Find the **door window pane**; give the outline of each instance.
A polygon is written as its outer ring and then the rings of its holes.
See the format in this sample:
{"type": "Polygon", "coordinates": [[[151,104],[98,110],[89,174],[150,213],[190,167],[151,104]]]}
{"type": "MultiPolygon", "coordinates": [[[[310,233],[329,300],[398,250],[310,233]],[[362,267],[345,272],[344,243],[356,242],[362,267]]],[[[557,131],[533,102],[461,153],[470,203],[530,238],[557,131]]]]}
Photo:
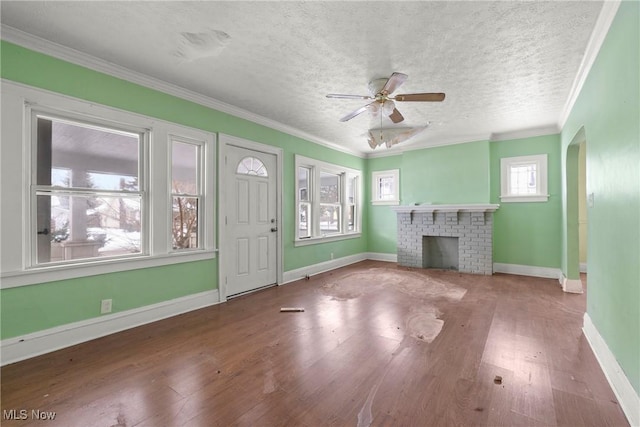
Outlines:
{"type": "Polygon", "coordinates": [[[268,177],[268,172],[265,166],[262,161],[254,157],[245,157],[238,164],[236,169],[236,173],[241,174],[252,175],[264,177],[268,177]]]}

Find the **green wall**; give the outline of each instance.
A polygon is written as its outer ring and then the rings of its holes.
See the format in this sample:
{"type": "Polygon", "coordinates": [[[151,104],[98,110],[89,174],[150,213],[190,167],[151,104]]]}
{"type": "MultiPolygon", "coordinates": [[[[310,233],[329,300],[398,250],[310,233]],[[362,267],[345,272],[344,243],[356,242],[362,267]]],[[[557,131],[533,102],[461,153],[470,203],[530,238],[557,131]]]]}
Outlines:
{"type": "Polygon", "coordinates": [[[489,141],[479,141],[468,143],[444,146],[421,150],[405,152],[402,157],[402,171],[401,184],[402,204],[409,205],[417,203],[448,204],[463,203],[487,203],[489,199],[489,141]]]}
{"type": "MultiPolygon", "coordinates": [[[[283,206],[284,271],[311,265],[329,260],[331,251],[335,258],[366,252],[367,247],[366,237],[302,247],[294,248],[294,155],[298,154],[364,171],[366,166],[364,159],[337,151],[210,108],[147,88],[2,41],[1,48],[2,78],[85,100],[211,132],[219,132],[283,148],[284,185],[283,206]]],[[[4,339],[98,316],[101,298],[113,298],[113,311],[118,312],[217,288],[217,260],[210,260],[59,281],[0,290],[1,329],[0,338],[4,339]]],[[[368,220],[365,215],[363,219],[363,231],[368,220]]]]}
{"type": "Polygon", "coordinates": [[[494,262],[512,264],[556,268],[560,267],[562,243],[561,238],[561,215],[562,211],[560,153],[560,135],[549,135],[531,138],[491,142],[491,203],[500,204],[500,208],[494,213],[494,233],[493,238],[494,262]],[[548,186],[549,199],[545,202],[531,202],[501,203],[499,198],[501,189],[500,168],[500,158],[531,155],[547,154],[548,186]]]}
{"type": "MultiPolygon", "coordinates": [[[[640,394],[640,149],[640,29],[640,3],[623,1],[566,123],[562,131],[562,167],[564,179],[578,180],[576,169],[566,165],[570,143],[586,140],[587,192],[594,195],[594,206],[588,206],[588,273],[587,313],[619,363],[636,392],[640,394]]],[[[576,225],[578,213],[577,197],[566,194],[563,210],[563,246],[562,269],[570,277],[576,275],[578,246],[576,225]]],[[[568,192],[565,184],[562,192],[568,192]]]]}
{"type": "MultiPolygon", "coordinates": [[[[559,134],[539,137],[495,142],[482,141],[411,151],[395,156],[369,159],[367,176],[370,182],[372,172],[390,169],[400,169],[401,195],[401,204],[406,205],[417,203],[496,203],[501,205],[494,215],[494,262],[553,268],[560,268],[561,242],[561,189],[560,166],[560,139],[559,134]],[[551,196],[547,202],[533,203],[500,203],[500,158],[534,154],[548,154],[548,190],[551,196]]],[[[369,206],[369,219],[368,238],[369,252],[396,253],[396,243],[397,229],[396,216],[389,206],[369,206]]],[[[370,193],[367,200],[370,205],[370,193]]]]}
{"type": "MultiPolygon", "coordinates": [[[[368,228],[365,230],[368,237],[369,252],[396,254],[397,249],[397,230],[396,213],[387,205],[371,205],[371,190],[372,172],[397,169],[402,169],[402,155],[393,156],[372,158],[368,159],[366,182],[367,180],[367,190],[365,199],[368,215],[368,228]]],[[[402,183],[404,179],[404,170],[400,170],[400,182],[402,183]]],[[[402,205],[403,192],[400,188],[400,197],[402,205]]]]}

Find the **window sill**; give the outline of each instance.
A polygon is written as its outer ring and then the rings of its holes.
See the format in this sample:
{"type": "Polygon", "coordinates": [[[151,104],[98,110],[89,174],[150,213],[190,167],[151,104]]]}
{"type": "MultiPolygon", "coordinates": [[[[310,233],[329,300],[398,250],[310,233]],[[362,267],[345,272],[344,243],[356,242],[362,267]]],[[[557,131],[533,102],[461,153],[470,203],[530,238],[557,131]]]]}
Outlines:
{"type": "Polygon", "coordinates": [[[154,256],[144,255],[128,258],[91,261],[78,264],[68,264],[36,267],[21,271],[4,272],[0,275],[2,284],[0,288],[4,289],[63,280],[124,271],[197,261],[212,259],[216,257],[217,250],[202,250],[200,251],[178,252],[154,256]]]}
{"type": "Polygon", "coordinates": [[[329,235],[321,237],[316,237],[301,239],[296,239],[294,242],[294,246],[297,247],[330,242],[343,240],[357,238],[361,237],[361,232],[354,232],[356,233],[351,233],[335,235],[329,235]]]}
{"type": "Polygon", "coordinates": [[[502,203],[525,202],[547,202],[550,195],[535,195],[525,196],[519,195],[521,196],[500,196],[501,201],[502,203]]]}
{"type": "Polygon", "coordinates": [[[375,206],[376,205],[398,205],[400,204],[399,200],[389,200],[385,201],[372,201],[371,204],[375,206]]]}

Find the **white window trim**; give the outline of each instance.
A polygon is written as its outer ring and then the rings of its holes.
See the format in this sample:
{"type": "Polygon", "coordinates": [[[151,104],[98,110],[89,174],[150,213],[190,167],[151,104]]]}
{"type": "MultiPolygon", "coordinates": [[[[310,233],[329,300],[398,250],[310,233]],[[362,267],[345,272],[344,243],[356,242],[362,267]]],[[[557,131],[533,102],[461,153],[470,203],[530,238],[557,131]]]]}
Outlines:
{"type": "Polygon", "coordinates": [[[392,170],[376,171],[372,172],[372,186],[371,190],[372,192],[371,201],[372,205],[400,205],[399,178],[400,173],[399,169],[394,169],[392,170]],[[387,177],[392,177],[394,181],[394,198],[390,200],[380,200],[379,187],[379,183],[380,179],[387,177]]]}
{"type": "Polygon", "coordinates": [[[362,192],[360,187],[362,186],[361,171],[345,167],[298,155],[295,155],[295,219],[294,223],[295,231],[294,246],[301,246],[361,237],[362,199],[362,192]],[[319,218],[320,204],[320,186],[315,184],[320,182],[320,172],[326,172],[340,175],[341,230],[337,233],[321,233],[319,221],[315,221],[319,218]],[[308,188],[309,202],[311,206],[311,213],[312,223],[308,225],[312,230],[311,237],[300,238],[298,229],[299,207],[300,201],[299,197],[300,191],[297,176],[299,167],[305,167],[310,169],[308,188]],[[345,231],[348,221],[348,203],[346,199],[346,177],[356,177],[357,187],[355,191],[356,204],[356,214],[354,231],[345,231]]]}
{"type": "Polygon", "coordinates": [[[539,155],[533,155],[501,158],[501,193],[500,197],[501,201],[506,203],[515,202],[544,202],[548,201],[549,196],[547,188],[548,175],[547,170],[547,154],[541,154],[539,155]],[[509,193],[510,185],[510,170],[512,166],[535,163],[537,172],[537,192],[534,194],[523,195],[521,194],[515,195],[509,193]]]}
{"type": "Polygon", "coordinates": [[[206,140],[190,138],[172,133],[168,135],[168,140],[169,172],[169,207],[170,213],[168,226],[171,231],[173,225],[172,208],[173,197],[177,195],[173,190],[173,177],[172,146],[174,142],[193,145],[198,147],[197,170],[197,190],[195,195],[183,195],[186,197],[197,197],[206,203],[198,203],[198,214],[197,235],[198,248],[176,249],[173,248],[171,232],[169,231],[169,242],[168,252],[173,253],[184,253],[202,250],[206,245],[206,240],[204,235],[206,231],[212,224],[207,224],[206,220],[202,213],[206,207],[207,195],[205,194],[206,184],[205,174],[207,157],[205,154],[207,145],[206,140]]]}
{"type": "Polygon", "coordinates": [[[1,281],[0,288],[8,288],[115,272],[216,258],[214,213],[215,189],[215,167],[216,139],[214,134],[110,107],[103,106],[2,79],[2,144],[0,148],[0,159],[3,177],[14,177],[23,181],[17,186],[15,180],[2,179],[0,186],[3,202],[0,207],[2,243],[0,249],[1,281]],[[147,183],[146,234],[148,238],[142,254],[118,258],[93,259],[67,263],[32,266],[31,237],[35,230],[32,224],[30,189],[32,174],[31,110],[42,112],[49,112],[67,118],[109,126],[148,130],[148,140],[142,161],[148,162],[141,167],[147,172],[142,179],[147,183]],[[203,180],[205,200],[201,214],[204,222],[203,249],[175,252],[171,250],[170,230],[171,214],[169,199],[171,194],[169,145],[170,135],[202,142],[204,162],[203,180]]]}

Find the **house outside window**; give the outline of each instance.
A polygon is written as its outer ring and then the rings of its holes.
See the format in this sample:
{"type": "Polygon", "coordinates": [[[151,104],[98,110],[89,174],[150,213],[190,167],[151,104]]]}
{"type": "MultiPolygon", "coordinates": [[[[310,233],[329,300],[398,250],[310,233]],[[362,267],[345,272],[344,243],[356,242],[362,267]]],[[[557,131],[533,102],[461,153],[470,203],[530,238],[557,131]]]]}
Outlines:
{"type": "Polygon", "coordinates": [[[358,237],[360,232],[361,202],[360,193],[361,172],[356,170],[296,155],[296,245],[301,245],[345,238],[358,237]]]}
{"type": "Polygon", "coordinates": [[[502,202],[546,202],[549,196],[547,193],[547,154],[501,158],[501,194],[500,198],[502,202]]]}
{"type": "Polygon", "coordinates": [[[372,205],[397,205],[400,203],[399,186],[399,169],[394,170],[376,171],[372,173],[372,205]]]}
{"type": "Polygon", "coordinates": [[[32,199],[34,203],[36,233],[32,234],[33,242],[32,264],[39,265],[99,257],[119,257],[140,254],[146,249],[142,236],[142,226],[145,195],[144,183],[142,179],[141,154],[147,136],[144,131],[115,129],[36,113],[33,118],[35,131],[35,167],[31,170],[34,175],[31,187],[32,199]]]}

